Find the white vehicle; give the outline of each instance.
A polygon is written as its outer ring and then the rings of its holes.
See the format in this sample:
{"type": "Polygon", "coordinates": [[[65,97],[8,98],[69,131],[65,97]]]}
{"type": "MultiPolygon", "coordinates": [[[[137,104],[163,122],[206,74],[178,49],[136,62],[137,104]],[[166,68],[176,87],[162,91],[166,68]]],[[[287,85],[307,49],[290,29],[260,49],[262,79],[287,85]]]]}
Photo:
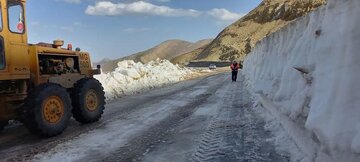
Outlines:
{"type": "Polygon", "coordinates": [[[209,69],[212,70],[216,69],[218,67],[214,64],[210,64],[212,65],[209,65],[209,69]]]}

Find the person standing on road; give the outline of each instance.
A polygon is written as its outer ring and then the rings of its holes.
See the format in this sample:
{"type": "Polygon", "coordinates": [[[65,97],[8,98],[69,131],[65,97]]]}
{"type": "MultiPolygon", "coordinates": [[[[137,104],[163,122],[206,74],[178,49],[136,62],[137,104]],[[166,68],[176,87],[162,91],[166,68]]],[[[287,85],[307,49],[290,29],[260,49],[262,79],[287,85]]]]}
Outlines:
{"type": "Polygon", "coordinates": [[[230,67],[232,71],[232,81],[235,82],[237,81],[238,70],[241,68],[239,63],[238,63],[235,61],[234,60],[230,67]]]}

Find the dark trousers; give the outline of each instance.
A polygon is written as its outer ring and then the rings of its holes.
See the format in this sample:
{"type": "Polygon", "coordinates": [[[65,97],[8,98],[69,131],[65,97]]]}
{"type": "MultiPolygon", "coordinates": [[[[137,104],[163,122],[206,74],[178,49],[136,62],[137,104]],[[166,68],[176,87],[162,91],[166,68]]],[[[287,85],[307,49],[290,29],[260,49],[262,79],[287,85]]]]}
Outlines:
{"type": "Polygon", "coordinates": [[[232,81],[236,82],[237,80],[238,71],[232,71],[232,81]]]}

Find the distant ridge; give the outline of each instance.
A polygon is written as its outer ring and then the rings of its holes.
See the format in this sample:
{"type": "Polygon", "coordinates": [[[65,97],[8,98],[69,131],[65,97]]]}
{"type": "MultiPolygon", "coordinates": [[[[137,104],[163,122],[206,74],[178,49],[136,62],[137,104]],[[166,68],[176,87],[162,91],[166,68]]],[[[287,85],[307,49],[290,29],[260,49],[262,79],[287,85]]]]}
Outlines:
{"type": "Polygon", "coordinates": [[[192,51],[210,43],[213,39],[206,39],[195,42],[196,43],[189,42],[182,40],[168,40],[152,48],[145,51],[141,52],[125,57],[113,60],[101,60],[103,61],[96,63],[101,65],[103,70],[103,72],[110,72],[114,70],[117,66],[117,62],[124,60],[133,60],[137,62],[147,63],[158,58],[163,59],[171,60],[176,57],[185,53],[192,51]]]}

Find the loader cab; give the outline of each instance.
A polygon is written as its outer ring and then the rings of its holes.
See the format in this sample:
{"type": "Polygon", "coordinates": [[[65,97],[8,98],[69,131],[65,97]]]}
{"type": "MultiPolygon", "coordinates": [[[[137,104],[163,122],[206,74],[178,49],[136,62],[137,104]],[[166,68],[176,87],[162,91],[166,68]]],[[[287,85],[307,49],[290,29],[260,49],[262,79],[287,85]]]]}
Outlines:
{"type": "Polygon", "coordinates": [[[0,0],[0,6],[1,10],[0,15],[0,74],[0,80],[28,79],[30,74],[28,48],[27,34],[25,20],[25,8],[26,0],[0,0]]]}

